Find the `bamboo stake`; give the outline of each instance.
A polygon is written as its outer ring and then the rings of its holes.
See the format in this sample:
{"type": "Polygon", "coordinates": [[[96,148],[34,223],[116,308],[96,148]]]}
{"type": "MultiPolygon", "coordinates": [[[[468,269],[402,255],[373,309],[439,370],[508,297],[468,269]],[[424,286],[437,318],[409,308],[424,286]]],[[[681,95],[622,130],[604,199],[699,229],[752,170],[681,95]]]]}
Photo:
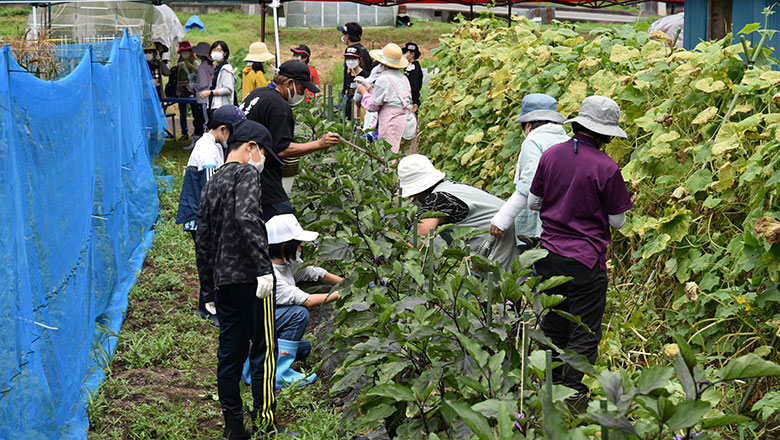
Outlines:
{"type": "Polygon", "coordinates": [[[345,139],[343,136],[339,135],[339,140],[355,149],[364,153],[385,165],[385,161],[381,158],[366,150],[360,147],[345,139]]]}

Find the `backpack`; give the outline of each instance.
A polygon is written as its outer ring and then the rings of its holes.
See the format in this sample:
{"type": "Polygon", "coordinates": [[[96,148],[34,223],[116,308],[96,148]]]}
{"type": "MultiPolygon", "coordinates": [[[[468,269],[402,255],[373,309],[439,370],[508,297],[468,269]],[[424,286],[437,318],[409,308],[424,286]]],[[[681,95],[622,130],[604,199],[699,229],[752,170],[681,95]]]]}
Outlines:
{"type": "Polygon", "coordinates": [[[177,65],[170,69],[170,73],[168,81],[164,89],[164,95],[167,97],[177,97],[178,80],[178,76],[179,66],[177,65]]]}

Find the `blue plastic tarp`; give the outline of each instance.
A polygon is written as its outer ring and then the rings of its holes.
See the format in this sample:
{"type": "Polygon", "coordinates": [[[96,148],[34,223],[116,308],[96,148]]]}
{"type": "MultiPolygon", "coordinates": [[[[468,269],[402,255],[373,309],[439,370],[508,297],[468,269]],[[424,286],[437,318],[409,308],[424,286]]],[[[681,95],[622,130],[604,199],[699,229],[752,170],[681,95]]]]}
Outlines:
{"type": "Polygon", "coordinates": [[[198,29],[206,32],[205,26],[204,24],[198,15],[192,15],[187,21],[184,26],[185,32],[194,29],[198,29]]]}
{"type": "Polygon", "coordinates": [[[158,185],[151,165],[162,147],[165,121],[138,38],[126,36],[113,42],[107,64],[101,64],[90,49],[69,76],[53,82],[39,80],[19,66],[7,46],[0,49],[0,204],[0,412],[0,439],[86,439],[88,424],[85,407],[90,393],[95,391],[103,376],[102,368],[111,357],[127,307],[128,293],[139,273],[146,251],[150,248],[159,207],[158,185]]]}

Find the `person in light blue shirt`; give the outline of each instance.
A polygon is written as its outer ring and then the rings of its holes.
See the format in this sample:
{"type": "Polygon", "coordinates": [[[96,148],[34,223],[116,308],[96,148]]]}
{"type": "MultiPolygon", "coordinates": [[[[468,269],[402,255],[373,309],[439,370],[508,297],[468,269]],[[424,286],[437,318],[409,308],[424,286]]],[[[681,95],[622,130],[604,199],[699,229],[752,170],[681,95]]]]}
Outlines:
{"type": "Polygon", "coordinates": [[[517,246],[528,247],[541,235],[542,225],[539,213],[528,208],[527,201],[530,188],[540,159],[543,153],[552,146],[570,140],[562,126],[565,118],[557,112],[557,101],[551,96],[544,94],[530,94],[523,97],[520,116],[514,122],[522,124],[525,137],[518,160],[514,178],[515,191],[491,220],[490,233],[500,239],[514,220],[517,246]]]}

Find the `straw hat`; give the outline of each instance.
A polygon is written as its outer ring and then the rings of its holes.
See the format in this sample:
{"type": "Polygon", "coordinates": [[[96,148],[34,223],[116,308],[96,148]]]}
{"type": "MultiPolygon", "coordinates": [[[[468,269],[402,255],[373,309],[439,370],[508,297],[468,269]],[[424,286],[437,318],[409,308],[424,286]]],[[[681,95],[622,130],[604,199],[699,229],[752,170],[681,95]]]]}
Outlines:
{"type": "Polygon", "coordinates": [[[620,117],[620,109],[617,103],[613,100],[603,96],[594,95],[585,98],[582,103],[578,116],[568,120],[564,123],[576,122],[591,131],[605,136],[626,138],[627,134],[618,125],[620,117]]]}
{"type": "Polygon", "coordinates": [[[275,56],[270,53],[265,43],[261,42],[255,42],[250,45],[248,55],[244,59],[244,61],[259,62],[265,62],[275,58],[275,56]]]}
{"type": "Polygon", "coordinates": [[[445,173],[435,168],[426,156],[419,154],[412,154],[401,159],[398,163],[398,167],[397,171],[402,192],[401,197],[410,197],[423,192],[430,188],[445,178],[445,173]]]}
{"type": "Polygon", "coordinates": [[[383,49],[379,50],[379,49],[370,51],[370,54],[373,59],[391,68],[400,69],[406,68],[409,64],[409,62],[403,55],[401,48],[397,45],[393,43],[388,43],[383,49]]]}

